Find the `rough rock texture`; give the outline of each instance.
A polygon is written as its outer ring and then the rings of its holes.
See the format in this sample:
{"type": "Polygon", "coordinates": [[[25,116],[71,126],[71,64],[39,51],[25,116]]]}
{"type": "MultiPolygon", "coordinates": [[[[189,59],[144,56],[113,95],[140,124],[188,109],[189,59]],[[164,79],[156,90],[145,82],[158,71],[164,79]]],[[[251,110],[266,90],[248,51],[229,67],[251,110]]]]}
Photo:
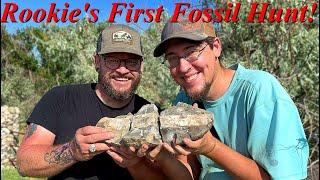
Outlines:
{"type": "Polygon", "coordinates": [[[190,105],[183,103],[178,103],[177,105],[169,108],[161,112],[160,119],[160,129],[162,137],[163,142],[171,143],[169,142],[174,141],[178,144],[182,144],[183,138],[187,137],[193,140],[196,140],[200,138],[208,131],[209,131],[213,124],[213,115],[205,110],[199,108],[195,108],[190,105]]]}
{"type": "Polygon", "coordinates": [[[198,108],[194,108],[190,105],[183,103],[178,103],[178,105],[169,108],[163,111],[159,118],[158,109],[154,104],[149,104],[144,106],[134,115],[119,116],[115,118],[103,118],[98,122],[97,126],[105,128],[115,133],[117,135],[114,139],[107,142],[119,145],[123,143],[124,145],[138,147],[144,144],[151,146],[155,146],[161,142],[165,142],[169,143],[174,140],[178,144],[183,144],[182,139],[186,137],[196,140],[202,137],[212,127],[213,115],[206,111],[198,108]]]}
{"type": "Polygon", "coordinates": [[[106,117],[100,119],[96,126],[105,128],[108,131],[110,131],[114,133],[114,138],[111,139],[106,141],[108,143],[114,144],[116,145],[120,145],[120,142],[125,134],[129,131],[131,123],[133,116],[130,112],[128,115],[124,115],[118,116],[114,118],[110,118],[106,117]]]}
{"type": "Polygon", "coordinates": [[[19,108],[15,107],[9,107],[5,105],[6,106],[1,106],[1,168],[8,167],[16,166],[16,152],[18,148],[19,123],[19,116],[20,112],[19,108]]]}
{"type": "Polygon", "coordinates": [[[146,144],[150,146],[150,147],[155,146],[160,143],[161,143],[161,137],[159,133],[158,118],[159,116],[157,107],[153,104],[149,104],[144,106],[133,116],[133,118],[130,131],[123,137],[123,143],[129,146],[139,147],[142,144],[146,144]]]}

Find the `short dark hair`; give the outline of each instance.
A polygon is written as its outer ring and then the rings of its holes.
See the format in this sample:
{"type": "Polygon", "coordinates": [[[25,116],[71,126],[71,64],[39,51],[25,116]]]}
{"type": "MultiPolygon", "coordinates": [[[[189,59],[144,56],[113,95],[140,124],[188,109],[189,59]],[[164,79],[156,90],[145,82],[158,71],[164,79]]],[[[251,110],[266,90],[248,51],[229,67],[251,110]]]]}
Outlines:
{"type": "Polygon", "coordinates": [[[213,48],[214,37],[208,36],[210,37],[208,37],[201,42],[206,42],[212,50],[213,48]]]}
{"type": "MultiPolygon", "coordinates": [[[[210,36],[208,37],[201,42],[202,44],[204,42],[208,44],[211,49],[213,49],[213,44],[215,37],[212,37],[210,36]]],[[[224,66],[222,62],[222,53],[219,58],[219,61],[220,65],[224,67],[224,66]]]]}

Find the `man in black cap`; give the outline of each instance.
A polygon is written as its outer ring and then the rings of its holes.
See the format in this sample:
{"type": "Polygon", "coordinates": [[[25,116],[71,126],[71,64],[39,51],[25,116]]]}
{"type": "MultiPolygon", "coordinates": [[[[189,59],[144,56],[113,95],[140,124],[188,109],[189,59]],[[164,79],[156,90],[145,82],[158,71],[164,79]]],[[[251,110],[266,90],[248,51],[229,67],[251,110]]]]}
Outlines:
{"type": "Polygon", "coordinates": [[[196,141],[185,138],[184,142],[187,148],[177,145],[169,150],[190,157],[198,156],[201,165],[200,168],[197,158],[192,158],[197,161],[188,162],[193,168],[194,177],[200,177],[200,179],[288,179],[303,179],[307,177],[308,145],[298,111],[290,97],[275,77],[266,72],[246,69],[239,64],[234,65],[229,68],[223,66],[220,59],[222,48],[220,39],[216,35],[212,24],[199,22],[191,23],[185,18],[176,23],[167,22],[162,32],[161,43],[154,49],[154,56],[159,58],[163,53],[172,76],[177,83],[182,87],[182,91],[177,95],[176,102],[195,103],[214,114],[214,126],[204,137],[196,141]]]}
{"type": "Polygon", "coordinates": [[[71,85],[55,87],[46,93],[38,103],[27,121],[28,125],[25,136],[19,148],[17,155],[18,170],[22,176],[45,177],[52,179],[129,179],[135,178],[139,179],[147,177],[154,178],[166,178],[159,169],[155,169],[145,157],[137,157],[134,151],[130,151],[126,149],[121,152],[113,151],[104,141],[112,138],[114,134],[94,125],[103,117],[114,117],[131,113],[136,113],[141,107],[149,102],[135,94],[135,92],[140,81],[143,63],[139,33],[128,26],[122,25],[113,25],[103,30],[98,39],[96,53],[94,60],[95,67],[98,74],[98,83],[71,85]]]}

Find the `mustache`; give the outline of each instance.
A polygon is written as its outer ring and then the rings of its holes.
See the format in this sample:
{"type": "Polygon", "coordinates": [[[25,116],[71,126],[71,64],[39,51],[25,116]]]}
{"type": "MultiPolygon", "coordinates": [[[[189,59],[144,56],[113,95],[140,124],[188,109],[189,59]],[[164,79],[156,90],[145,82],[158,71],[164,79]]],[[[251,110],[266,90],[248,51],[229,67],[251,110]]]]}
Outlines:
{"type": "Polygon", "coordinates": [[[112,74],[111,73],[110,78],[122,78],[133,79],[133,76],[129,74],[122,74],[124,75],[118,74],[112,74]]]}

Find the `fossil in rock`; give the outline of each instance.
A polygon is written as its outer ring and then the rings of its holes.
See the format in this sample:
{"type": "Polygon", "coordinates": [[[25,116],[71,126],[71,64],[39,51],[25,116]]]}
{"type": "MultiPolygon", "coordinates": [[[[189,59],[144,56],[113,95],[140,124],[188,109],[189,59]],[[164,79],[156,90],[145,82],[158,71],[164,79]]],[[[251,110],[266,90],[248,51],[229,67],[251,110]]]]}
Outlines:
{"type": "Polygon", "coordinates": [[[105,117],[100,120],[97,125],[115,133],[115,138],[107,141],[108,143],[112,143],[117,145],[124,144],[128,146],[140,147],[142,144],[146,144],[150,146],[155,146],[161,142],[165,142],[169,143],[173,141],[177,144],[183,144],[182,139],[187,137],[193,140],[196,140],[202,137],[212,127],[213,119],[213,115],[210,113],[202,109],[193,107],[190,105],[183,103],[179,103],[175,106],[173,106],[161,112],[159,116],[157,107],[153,104],[144,105],[137,113],[133,115],[131,114],[119,116],[115,118],[109,118],[105,117]]]}

